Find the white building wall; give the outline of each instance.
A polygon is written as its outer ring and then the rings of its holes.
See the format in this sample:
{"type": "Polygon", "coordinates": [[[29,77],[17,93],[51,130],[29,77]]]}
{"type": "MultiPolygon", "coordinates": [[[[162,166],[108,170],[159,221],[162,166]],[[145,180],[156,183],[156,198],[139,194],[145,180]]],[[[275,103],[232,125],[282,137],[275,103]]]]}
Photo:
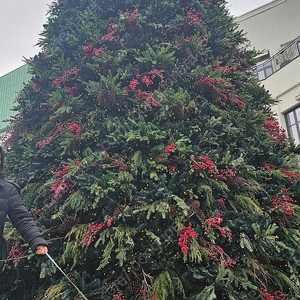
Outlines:
{"type": "Polygon", "coordinates": [[[275,0],[261,7],[240,16],[236,20],[240,28],[244,30],[252,44],[257,50],[269,50],[271,56],[280,51],[282,46],[298,37],[300,34],[300,0],[275,0]]]}
{"type": "MultiPolygon", "coordinates": [[[[239,28],[244,30],[253,47],[261,51],[269,52],[271,57],[276,54],[286,45],[300,36],[300,0],[276,0],[236,18],[236,22],[239,24],[239,28]]],[[[278,118],[281,126],[286,129],[285,113],[294,108],[300,105],[299,99],[300,97],[300,58],[299,56],[288,64],[283,67],[266,79],[260,82],[271,93],[272,97],[280,101],[278,105],[273,110],[278,114],[278,118]]]]}

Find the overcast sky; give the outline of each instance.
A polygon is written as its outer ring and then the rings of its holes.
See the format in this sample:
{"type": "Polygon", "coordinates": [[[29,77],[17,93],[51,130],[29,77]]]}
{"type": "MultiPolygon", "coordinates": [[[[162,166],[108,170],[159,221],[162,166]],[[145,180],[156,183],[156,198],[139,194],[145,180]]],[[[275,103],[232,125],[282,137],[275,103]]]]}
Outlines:
{"type": "MultiPolygon", "coordinates": [[[[47,4],[51,4],[52,0],[0,0],[0,35],[1,39],[0,56],[0,77],[7,73],[24,64],[22,56],[28,58],[39,52],[39,48],[35,46],[39,38],[39,34],[43,29],[42,25],[46,22],[46,14],[48,10],[47,4]]],[[[228,5],[232,14],[236,16],[244,13],[272,1],[268,0],[228,0],[228,5]]]]}

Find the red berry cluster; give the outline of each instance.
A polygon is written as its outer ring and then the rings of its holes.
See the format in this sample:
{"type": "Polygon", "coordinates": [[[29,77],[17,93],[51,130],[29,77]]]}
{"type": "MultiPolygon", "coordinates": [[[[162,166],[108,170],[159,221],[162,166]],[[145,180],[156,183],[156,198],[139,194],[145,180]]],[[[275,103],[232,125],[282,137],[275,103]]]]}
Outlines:
{"type": "Polygon", "coordinates": [[[134,22],[135,21],[135,17],[139,14],[139,10],[137,9],[136,8],[133,12],[129,12],[129,10],[126,10],[125,14],[128,18],[128,21],[130,24],[134,22]]]}
{"type": "Polygon", "coordinates": [[[107,227],[110,228],[113,222],[113,218],[112,217],[108,217],[107,223],[107,227]]]}
{"type": "Polygon", "coordinates": [[[164,80],[163,70],[154,69],[150,71],[149,70],[148,75],[151,75],[151,80],[153,80],[158,77],[160,78],[160,81],[162,85],[165,81],[164,80]]]}
{"type": "Polygon", "coordinates": [[[82,48],[85,54],[91,56],[93,55],[97,57],[100,57],[101,53],[105,50],[104,47],[96,48],[95,48],[91,45],[87,45],[89,46],[85,46],[82,48]]]}
{"type": "Polygon", "coordinates": [[[221,67],[222,63],[222,62],[218,62],[217,65],[216,65],[211,68],[213,71],[218,70],[223,74],[227,74],[231,72],[235,72],[237,71],[237,67],[235,66],[229,66],[227,65],[223,67],[221,67]]]}
{"type": "Polygon", "coordinates": [[[113,294],[113,299],[120,300],[125,300],[125,298],[123,298],[120,296],[116,294],[114,296],[113,294]]]}
{"type": "Polygon", "coordinates": [[[80,165],[81,163],[80,159],[76,158],[75,157],[74,161],[76,165],[80,165]]]}
{"type": "Polygon", "coordinates": [[[75,96],[75,93],[78,89],[78,87],[74,86],[70,87],[65,87],[65,92],[73,97],[75,96]]]}
{"type": "Polygon", "coordinates": [[[142,84],[148,88],[154,84],[154,80],[157,78],[161,79],[160,80],[160,84],[164,83],[164,77],[162,73],[164,71],[156,69],[154,69],[150,71],[146,75],[142,77],[140,74],[136,74],[136,78],[131,80],[128,86],[128,89],[124,92],[123,97],[127,96],[130,92],[134,92],[134,96],[137,101],[142,101],[146,102],[146,107],[151,107],[151,105],[155,107],[159,105],[159,102],[155,99],[154,94],[153,92],[146,91],[136,87],[142,84]]]}
{"type": "MultiPolygon", "coordinates": [[[[56,124],[57,128],[57,129],[54,133],[54,134],[41,141],[38,141],[36,144],[37,147],[43,148],[47,145],[50,145],[53,140],[59,135],[59,133],[65,129],[63,125],[59,124],[56,124]]],[[[75,123],[67,123],[67,127],[69,131],[77,133],[76,134],[76,139],[78,139],[82,130],[80,125],[75,123]]]]}
{"type": "Polygon", "coordinates": [[[136,94],[135,96],[136,100],[141,101],[145,101],[146,103],[145,107],[150,108],[152,104],[152,106],[156,107],[160,104],[159,103],[154,97],[154,93],[152,92],[143,91],[139,89],[138,89],[136,94]]]}
{"type": "Polygon", "coordinates": [[[118,27],[115,23],[110,23],[107,29],[107,34],[106,34],[100,38],[104,42],[118,42],[120,38],[120,35],[117,35],[118,27]]]}
{"type": "Polygon", "coordinates": [[[270,173],[272,170],[272,169],[276,168],[276,166],[268,163],[269,162],[264,162],[263,161],[262,166],[266,171],[270,173]]]}
{"type": "Polygon", "coordinates": [[[54,199],[57,199],[62,197],[63,192],[64,192],[68,189],[71,182],[67,179],[68,180],[64,179],[64,176],[70,171],[70,167],[63,165],[62,166],[62,170],[61,170],[57,172],[53,172],[54,175],[60,178],[52,185],[51,190],[52,191],[54,192],[54,199]]]}
{"type": "Polygon", "coordinates": [[[70,70],[65,71],[63,75],[60,77],[59,77],[52,82],[53,84],[57,86],[57,88],[62,88],[62,83],[66,82],[72,74],[73,75],[77,74],[77,73],[81,70],[75,67],[70,70]]]}
{"type": "Polygon", "coordinates": [[[142,83],[144,83],[148,88],[151,84],[152,86],[154,82],[153,81],[149,76],[144,76],[142,79],[142,83]]]}
{"type": "Polygon", "coordinates": [[[194,24],[200,24],[200,17],[201,13],[200,12],[196,12],[193,10],[189,10],[191,11],[188,11],[185,17],[185,21],[186,20],[191,23],[194,24]]]}
{"type": "Polygon", "coordinates": [[[119,10],[120,15],[121,14],[124,14],[127,19],[128,19],[128,23],[131,24],[135,21],[136,16],[139,14],[139,10],[137,9],[136,9],[132,12],[130,12],[127,8],[125,12],[121,10],[119,10]]]}
{"type": "Polygon", "coordinates": [[[272,296],[271,292],[270,294],[266,289],[261,288],[260,290],[260,294],[266,299],[264,300],[289,300],[289,297],[285,296],[281,291],[275,291],[272,296]]]}
{"type": "Polygon", "coordinates": [[[130,81],[129,85],[129,89],[132,90],[136,90],[137,85],[139,85],[139,81],[136,79],[134,79],[130,81]]]}
{"type": "MultiPolygon", "coordinates": [[[[23,252],[20,246],[16,246],[14,243],[10,248],[9,255],[8,253],[7,259],[16,259],[20,258],[23,254],[23,252]]],[[[17,260],[18,263],[21,260],[17,260]]]]}
{"type": "Polygon", "coordinates": [[[280,168],[280,171],[286,178],[291,184],[293,184],[297,181],[300,180],[300,174],[295,172],[289,171],[289,170],[284,168],[280,168]]]}
{"type": "Polygon", "coordinates": [[[237,71],[237,67],[235,66],[227,66],[227,65],[223,68],[222,72],[223,74],[227,74],[231,72],[235,72],[237,71]]]}
{"type": "Polygon", "coordinates": [[[218,216],[213,218],[206,219],[202,224],[203,227],[206,227],[205,231],[207,234],[210,230],[210,229],[214,227],[214,228],[218,229],[222,237],[225,238],[227,237],[230,242],[232,239],[232,234],[225,228],[220,226],[220,225],[223,220],[221,217],[222,213],[223,212],[219,210],[218,212],[218,216]]]}
{"type": "Polygon", "coordinates": [[[54,138],[55,138],[59,135],[60,131],[61,131],[65,128],[59,124],[56,124],[58,130],[55,131],[54,134],[41,141],[38,141],[36,144],[37,147],[43,148],[47,145],[51,145],[50,144],[54,138]]]}
{"type": "Polygon", "coordinates": [[[235,177],[238,173],[229,168],[218,170],[217,167],[213,161],[208,158],[205,154],[203,154],[199,156],[195,156],[194,160],[192,162],[192,167],[195,171],[196,170],[208,171],[209,174],[213,175],[213,178],[223,180],[227,181],[226,180],[230,177],[235,177]]]}
{"type": "Polygon", "coordinates": [[[214,162],[209,159],[206,155],[202,154],[201,156],[196,156],[192,162],[192,166],[194,170],[201,170],[206,171],[207,169],[210,174],[214,174],[216,170],[216,166],[214,162]]]}
{"type": "Polygon", "coordinates": [[[168,171],[169,174],[172,174],[176,172],[176,166],[171,166],[168,171]]]}
{"type": "Polygon", "coordinates": [[[68,166],[62,165],[62,170],[56,171],[58,172],[54,172],[52,173],[58,177],[62,178],[64,175],[68,174],[68,173],[70,169],[70,167],[68,166]]]}
{"type": "Polygon", "coordinates": [[[225,180],[225,182],[228,178],[232,177],[235,177],[237,174],[237,172],[232,170],[233,169],[228,168],[226,169],[222,169],[217,172],[214,176],[215,179],[225,180]]]}
{"type": "Polygon", "coordinates": [[[179,238],[178,244],[181,248],[181,250],[184,256],[186,256],[188,253],[188,244],[189,238],[193,239],[197,237],[197,236],[196,232],[190,227],[192,226],[190,222],[189,225],[190,226],[180,229],[180,232],[181,234],[179,238]]]}
{"type": "Polygon", "coordinates": [[[229,82],[221,78],[217,79],[214,79],[209,76],[204,77],[203,75],[195,84],[196,85],[197,85],[201,84],[207,86],[218,93],[223,102],[228,102],[229,98],[229,97],[226,90],[230,89],[230,93],[233,93],[234,95],[231,100],[231,101],[239,106],[239,107],[244,108],[246,107],[246,104],[238,99],[238,96],[234,93],[236,93],[235,87],[229,82]],[[221,86],[221,87],[218,86],[222,85],[221,86]]]}
{"type": "MultiPolygon", "coordinates": [[[[142,81],[147,87],[154,84],[154,82],[153,80],[158,77],[160,78],[160,82],[163,83],[164,83],[164,77],[162,73],[163,72],[162,70],[154,69],[150,71],[149,71],[147,75],[143,76],[142,81]]],[[[139,81],[142,76],[140,74],[136,74],[136,79],[134,79],[130,82],[129,89],[134,90],[136,89],[137,85],[141,84],[140,83],[140,81],[139,81]]]]}
{"type": "Polygon", "coordinates": [[[218,202],[218,206],[222,205],[226,205],[225,204],[226,199],[222,198],[220,198],[218,202]]]}
{"type": "Polygon", "coordinates": [[[263,124],[264,128],[269,132],[270,139],[272,139],[276,144],[283,145],[286,143],[287,139],[286,133],[284,129],[280,127],[280,126],[277,120],[272,116],[267,116],[264,121],[263,124]]]}
{"type": "Polygon", "coordinates": [[[176,146],[174,142],[170,143],[167,147],[166,145],[165,152],[165,153],[169,153],[176,149],[176,146]]]}
{"type": "Polygon", "coordinates": [[[245,108],[246,106],[246,104],[240,100],[239,99],[237,95],[236,95],[232,97],[232,102],[236,104],[241,108],[245,108]]]}
{"type": "Polygon", "coordinates": [[[222,247],[213,245],[212,245],[209,247],[204,249],[209,252],[210,256],[210,259],[218,261],[218,266],[221,267],[221,266],[228,267],[232,267],[237,264],[225,253],[225,252],[222,247]]]}
{"type": "Polygon", "coordinates": [[[80,125],[76,123],[67,123],[68,130],[71,132],[75,132],[76,134],[76,139],[78,139],[81,133],[82,129],[80,125]]]}
{"type": "Polygon", "coordinates": [[[57,130],[54,134],[41,141],[38,141],[36,144],[37,147],[43,148],[47,145],[51,145],[50,144],[54,138],[58,135],[58,131],[57,130]]]}
{"type": "Polygon", "coordinates": [[[100,230],[107,226],[109,228],[110,228],[113,222],[113,218],[112,217],[108,217],[108,220],[98,224],[92,223],[88,225],[88,230],[83,236],[83,247],[87,248],[92,244],[90,243],[94,242],[97,234],[100,230]]]}
{"type": "MultiPolygon", "coordinates": [[[[9,145],[10,141],[14,139],[18,134],[26,131],[27,130],[26,126],[19,125],[23,118],[24,117],[19,114],[18,114],[14,116],[10,116],[9,123],[10,121],[10,126],[6,128],[6,131],[2,134],[0,136],[0,141],[4,142],[4,144],[2,146],[5,148],[9,145]]],[[[5,120],[5,122],[7,121],[9,120],[5,120]]]]}
{"type": "Polygon", "coordinates": [[[275,195],[272,197],[272,201],[271,206],[273,207],[282,209],[285,215],[290,215],[294,214],[294,210],[292,204],[290,203],[295,201],[290,197],[284,194],[284,192],[287,190],[282,190],[280,194],[275,195]]]}

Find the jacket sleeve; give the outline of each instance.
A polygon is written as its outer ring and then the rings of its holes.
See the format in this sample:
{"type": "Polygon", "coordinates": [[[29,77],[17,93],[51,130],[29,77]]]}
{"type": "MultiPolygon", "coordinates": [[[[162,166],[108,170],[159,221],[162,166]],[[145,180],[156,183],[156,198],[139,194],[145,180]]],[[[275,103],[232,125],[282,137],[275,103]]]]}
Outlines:
{"type": "Polygon", "coordinates": [[[29,244],[35,253],[37,246],[42,245],[47,246],[47,242],[43,238],[39,229],[32,216],[23,203],[20,195],[14,186],[10,191],[9,200],[8,215],[12,223],[21,235],[29,244]]]}

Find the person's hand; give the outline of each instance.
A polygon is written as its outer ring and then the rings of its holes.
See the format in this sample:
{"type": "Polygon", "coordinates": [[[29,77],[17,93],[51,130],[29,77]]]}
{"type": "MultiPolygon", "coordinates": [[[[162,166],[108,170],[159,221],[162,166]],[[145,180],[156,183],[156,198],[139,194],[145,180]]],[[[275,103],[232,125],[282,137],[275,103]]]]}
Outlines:
{"type": "Polygon", "coordinates": [[[35,253],[38,255],[44,255],[48,252],[48,248],[49,247],[45,246],[40,245],[39,247],[38,245],[35,253]]]}

